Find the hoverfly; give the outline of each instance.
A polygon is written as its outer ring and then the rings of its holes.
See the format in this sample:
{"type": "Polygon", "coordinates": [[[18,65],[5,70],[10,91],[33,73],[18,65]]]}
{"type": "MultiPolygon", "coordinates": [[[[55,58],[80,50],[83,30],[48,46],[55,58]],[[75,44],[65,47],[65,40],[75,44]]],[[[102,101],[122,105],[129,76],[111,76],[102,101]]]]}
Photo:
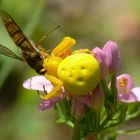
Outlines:
{"type": "MultiPolygon", "coordinates": [[[[16,23],[12,17],[5,12],[4,11],[0,11],[0,15],[5,26],[8,32],[8,33],[16,45],[17,46],[21,49],[22,58],[16,55],[16,54],[6,47],[0,44],[0,54],[5,55],[9,57],[23,61],[24,61],[31,67],[36,70],[37,73],[42,74],[46,71],[43,70],[43,66],[42,66],[45,59],[46,58],[49,56],[46,50],[42,46],[35,44],[26,37],[20,28],[16,23]]],[[[50,31],[57,29],[55,28],[50,31]]]]}

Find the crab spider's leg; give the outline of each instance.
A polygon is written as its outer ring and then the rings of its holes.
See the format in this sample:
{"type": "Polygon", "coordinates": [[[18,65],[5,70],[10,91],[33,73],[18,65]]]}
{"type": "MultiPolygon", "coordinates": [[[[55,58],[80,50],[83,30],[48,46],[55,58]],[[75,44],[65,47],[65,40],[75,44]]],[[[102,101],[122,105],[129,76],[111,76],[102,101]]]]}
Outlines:
{"type": "Polygon", "coordinates": [[[78,49],[80,50],[73,51],[72,55],[73,54],[80,53],[91,53],[91,50],[87,49],[78,49]]]}
{"type": "Polygon", "coordinates": [[[52,51],[51,55],[58,56],[62,58],[64,58],[68,55],[71,54],[72,50],[71,48],[76,42],[73,38],[69,37],[65,37],[52,51]]]}
{"type": "Polygon", "coordinates": [[[47,79],[52,83],[54,87],[48,94],[43,96],[44,95],[40,95],[41,98],[45,100],[47,100],[51,98],[53,98],[59,96],[60,96],[61,92],[62,92],[62,88],[63,82],[56,77],[51,75],[45,75],[46,79],[47,79]]]}

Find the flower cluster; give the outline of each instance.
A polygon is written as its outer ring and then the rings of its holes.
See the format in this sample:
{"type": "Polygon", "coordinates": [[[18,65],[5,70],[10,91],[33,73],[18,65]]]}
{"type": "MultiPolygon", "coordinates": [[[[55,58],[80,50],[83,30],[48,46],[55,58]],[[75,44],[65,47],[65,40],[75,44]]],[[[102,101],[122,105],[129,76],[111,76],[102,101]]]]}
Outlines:
{"type": "Polygon", "coordinates": [[[121,74],[121,61],[119,49],[115,42],[109,41],[105,44],[103,48],[96,47],[92,50],[84,49],[77,50],[72,52],[71,46],[75,44],[75,40],[70,38],[71,37],[66,37],[56,48],[55,47],[49,57],[44,62],[44,69],[48,72],[43,76],[36,76],[31,78],[27,80],[23,83],[23,87],[33,90],[37,90],[41,98],[40,110],[43,111],[51,107],[55,106],[59,113],[58,112],[59,117],[58,122],[66,123],[75,128],[74,129],[73,140],[79,140],[82,138],[88,138],[89,135],[93,135],[94,139],[98,139],[103,138],[103,132],[108,130],[109,133],[109,128],[113,126],[117,126],[128,119],[124,113],[124,109],[126,103],[132,103],[140,101],[140,87],[134,87],[134,83],[131,76],[128,74],[121,74]],[[123,117],[120,116],[124,114],[123,117]]]}

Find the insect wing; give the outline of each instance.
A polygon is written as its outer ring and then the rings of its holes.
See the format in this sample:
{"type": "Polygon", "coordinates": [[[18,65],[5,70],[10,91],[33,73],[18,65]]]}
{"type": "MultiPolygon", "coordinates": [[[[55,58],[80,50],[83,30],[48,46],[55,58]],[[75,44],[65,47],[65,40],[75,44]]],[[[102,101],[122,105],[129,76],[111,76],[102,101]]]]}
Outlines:
{"type": "Polygon", "coordinates": [[[19,26],[18,26],[12,17],[5,12],[4,11],[0,11],[0,15],[8,32],[10,36],[13,40],[17,46],[18,46],[23,50],[35,52],[37,51],[36,49],[32,44],[26,37],[23,33],[19,26]]]}
{"type": "Polygon", "coordinates": [[[44,59],[48,56],[48,55],[45,49],[42,47],[38,45],[33,44],[23,33],[19,26],[16,23],[13,18],[6,13],[7,12],[1,11],[0,10],[0,15],[8,32],[10,36],[18,47],[22,50],[21,52],[24,59],[28,64],[28,65],[34,69],[40,74],[44,73],[44,70],[42,73],[44,59]]]}
{"type": "Polygon", "coordinates": [[[17,59],[23,61],[24,61],[24,59],[16,55],[16,54],[6,47],[0,44],[0,54],[7,56],[11,58],[17,59]]]}

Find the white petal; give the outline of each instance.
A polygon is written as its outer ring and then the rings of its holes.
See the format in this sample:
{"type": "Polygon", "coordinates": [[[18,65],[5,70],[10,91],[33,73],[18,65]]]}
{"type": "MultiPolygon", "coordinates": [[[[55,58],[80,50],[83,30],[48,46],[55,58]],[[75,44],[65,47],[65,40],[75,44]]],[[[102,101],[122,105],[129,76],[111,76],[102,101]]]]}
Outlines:
{"type": "Polygon", "coordinates": [[[53,86],[50,81],[45,78],[45,76],[35,76],[33,77],[32,77],[28,79],[25,81],[24,80],[23,87],[25,88],[35,90],[43,91],[50,92],[53,88],[53,86]]]}
{"type": "Polygon", "coordinates": [[[137,97],[137,101],[140,101],[140,87],[137,87],[132,89],[133,94],[137,97]]]}
{"type": "Polygon", "coordinates": [[[121,102],[131,103],[136,102],[140,102],[140,87],[135,87],[137,88],[133,88],[130,93],[126,94],[118,94],[119,100],[123,101],[121,102]]]}

